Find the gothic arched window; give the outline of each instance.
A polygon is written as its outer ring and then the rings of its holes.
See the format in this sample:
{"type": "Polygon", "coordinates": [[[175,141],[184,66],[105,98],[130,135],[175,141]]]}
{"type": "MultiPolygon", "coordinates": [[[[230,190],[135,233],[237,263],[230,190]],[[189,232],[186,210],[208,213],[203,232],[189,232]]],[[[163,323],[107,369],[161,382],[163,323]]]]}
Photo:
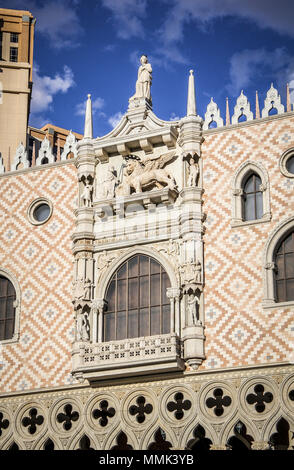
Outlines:
{"type": "Polygon", "coordinates": [[[12,338],[14,334],[15,322],[15,310],[16,292],[14,287],[12,283],[9,279],[4,276],[0,275],[0,341],[8,340],[12,338]]]}
{"type": "Polygon", "coordinates": [[[276,298],[277,302],[285,302],[289,301],[294,300],[294,232],[292,229],[292,232],[288,233],[282,240],[278,245],[275,254],[275,284],[276,298]]]}
{"type": "Polygon", "coordinates": [[[169,277],[161,265],[154,259],[145,255],[135,255],[122,264],[113,275],[108,285],[106,293],[106,302],[107,306],[104,316],[104,341],[121,340],[127,338],[132,338],[170,333],[170,302],[165,292],[170,285],[169,277]]]}
{"type": "Polygon", "coordinates": [[[245,180],[243,186],[243,220],[245,221],[261,219],[263,215],[263,197],[262,192],[260,188],[262,184],[261,178],[255,173],[251,173],[245,180]]]}

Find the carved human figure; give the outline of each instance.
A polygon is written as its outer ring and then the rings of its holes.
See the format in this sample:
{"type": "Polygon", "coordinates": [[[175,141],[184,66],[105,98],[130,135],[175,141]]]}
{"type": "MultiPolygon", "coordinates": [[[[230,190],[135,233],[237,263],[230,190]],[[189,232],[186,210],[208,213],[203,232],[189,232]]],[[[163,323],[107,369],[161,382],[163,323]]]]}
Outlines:
{"type": "Polygon", "coordinates": [[[88,184],[90,183],[89,182],[85,183],[84,190],[82,193],[81,198],[83,202],[84,207],[91,207],[92,201],[92,185],[88,184]]]}
{"type": "Polygon", "coordinates": [[[89,312],[80,310],[77,312],[76,323],[76,337],[77,341],[88,341],[90,337],[90,335],[89,312]]]}
{"type": "Polygon", "coordinates": [[[195,270],[195,279],[196,283],[201,283],[201,264],[199,260],[196,261],[195,270]]]}
{"type": "Polygon", "coordinates": [[[74,299],[83,299],[84,297],[85,290],[84,287],[84,283],[83,278],[79,277],[76,281],[73,282],[73,295],[74,299]]]}
{"type": "Polygon", "coordinates": [[[90,279],[88,278],[87,278],[84,284],[84,297],[85,299],[90,300],[91,298],[91,290],[92,284],[90,279]]]}
{"type": "Polygon", "coordinates": [[[103,180],[102,187],[103,196],[107,199],[111,199],[115,197],[115,188],[118,181],[117,177],[115,173],[115,169],[113,165],[107,169],[107,173],[105,179],[103,180]]]}
{"type": "Polygon", "coordinates": [[[188,325],[196,325],[197,323],[197,311],[199,303],[199,300],[195,293],[189,293],[188,296],[187,301],[188,321],[188,325]]]}
{"type": "Polygon", "coordinates": [[[194,158],[191,158],[189,164],[189,174],[187,184],[188,187],[196,187],[197,185],[198,178],[199,174],[199,166],[197,162],[196,162],[194,158]]]}
{"type": "Polygon", "coordinates": [[[148,59],[146,55],[142,55],[140,59],[141,64],[138,70],[138,76],[136,84],[136,91],[134,95],[130,99],[132,100],[136,98],[145,98],[151,101],[151,94],[152,72],[152,68],[150,63],[148,63],[148,59]]]}

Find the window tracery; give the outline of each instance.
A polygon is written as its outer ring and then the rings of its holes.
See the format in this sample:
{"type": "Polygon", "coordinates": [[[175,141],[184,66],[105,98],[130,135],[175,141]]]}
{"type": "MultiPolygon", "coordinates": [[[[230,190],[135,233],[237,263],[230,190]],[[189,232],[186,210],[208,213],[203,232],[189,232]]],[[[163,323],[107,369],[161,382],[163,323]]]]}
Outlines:
{"type": "Polygon", "coordinates": [[[232,213],[231,226],[236,227],[270,221],[271,219],[269,184],[269,179],[267,171],[262,163],[248,160],[239,167],[235,173],[232,182],[232,213]]]}

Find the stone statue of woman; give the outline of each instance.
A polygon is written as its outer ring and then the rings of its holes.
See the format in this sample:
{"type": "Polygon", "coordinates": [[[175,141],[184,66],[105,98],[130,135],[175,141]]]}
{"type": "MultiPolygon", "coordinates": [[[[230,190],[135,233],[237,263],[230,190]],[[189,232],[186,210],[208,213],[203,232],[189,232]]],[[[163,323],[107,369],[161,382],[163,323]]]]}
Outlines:
{"type": "Polygon", "coordinates": [[[142,55],[140,59],[141,64],[138,70],[138,78],[136,84],[136,91],[134,95],[129,99],[132,100],[138,98],[145,98],[151,101],[151,94],[152,72],[152,68],[150,63],[148,63],[147,55],[142,55]]]}

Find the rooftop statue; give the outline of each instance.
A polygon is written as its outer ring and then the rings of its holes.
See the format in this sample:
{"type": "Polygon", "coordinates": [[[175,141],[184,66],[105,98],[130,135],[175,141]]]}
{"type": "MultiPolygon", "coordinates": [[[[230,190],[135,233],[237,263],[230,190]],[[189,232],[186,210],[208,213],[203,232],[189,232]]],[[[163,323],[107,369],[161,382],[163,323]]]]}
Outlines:
{"type": "Polygon", "coordinates": [[[132,100],[138,98],[145,98],[151,102],[151,94],[152,72],[152,68],[150,63],[148,63],[147,55],[142,55],[140,59],[141,64],[138,70],[138,78],[136,84],[136,91],[134,95],[129,99],[132,100]]]}

